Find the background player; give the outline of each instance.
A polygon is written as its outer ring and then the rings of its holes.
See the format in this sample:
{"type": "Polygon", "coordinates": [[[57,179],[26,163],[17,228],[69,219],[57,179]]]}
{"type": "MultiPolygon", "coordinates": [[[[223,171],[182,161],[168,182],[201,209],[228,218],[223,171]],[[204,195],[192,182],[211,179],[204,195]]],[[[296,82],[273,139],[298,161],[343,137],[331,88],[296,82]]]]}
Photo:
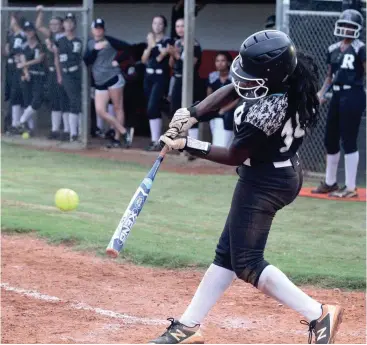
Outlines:
{"type": "Polygon", "coordinates": [[[105,21],[101,18],[97,18],[92,24],[92,39],[88,41],[87,48],[84,57],[84,62],[88,65],[92,65],[92,69],[95,91],[95,108],[98,115],[115,127],[115,135],[108,147],[122,147],[120,140],[120,135],[123,135],[125,147],[130,147],[131,143],[130,136],[127,130],[124,126],[125,121],[125,117],[123,101],[123,96],[125,81],[120,69],[119,62],[125,57],[121,54],[119,59],[116,58],[118,51],[121,50],[125,51],[131,47],[127,43],[105,35],[105,21]],[[111,99],[116,117],[110,115],[107,111],[107,105],[111,99]]]}
{"type": "Polygon", "coordinates": [[[169,79],[169,52],[168,48],[172,42],[170,38],[165,36],[165,31],[167,27],[167,19],[162,15],[154,16],[152,23],[152,32],[149,32],[147,36],[147,47],[144,51],[141,60],[146,66],[146,71],[144,79],[144,91],[147,101],[147,114],[149,121],[151,136],[151,142],[147,150],[150,151],[160,151],[159,138],[162,132],[161,106],[168,89],[169,79]]]}
{"type": "Polygon", "coordinates": [[[25,73],[22,79],[21,88],[22,86],[23,100],[24,106],[26,107],[20,119],[20,127],[24,130],[25,123],[27,123],[31,134],[34,132],[34,115],[41,106],[43,102],[44,85],[46,76],[44,63],[45,53],[45,48],[41,43],[37,35],[35,26],[31,22],[26,21],[23,28],[27,38],[26,44],[24,46],[21,57],[21,62],[17,63],[17,68],[23,69],[25,73]]]}
{"type": "Polygon", "coordinates": [[[69,115],[70,141],[76,141],[78,137],[79,118],[81,115],[81,81],[82,41],[76,37],[75,31],[76,29],[76,18],[72,13],[68,13],[65,18],[63,24],[65,32],[65,35],[55,42],[56,47],[55,50],[56,57],[55,62],[55,67],[57,71],[58,82],[63,86],[67,96],[69,107],[69,115]]]}
{"type": "Polygon", "coordinates": [[[55,62],[55,42],[65,35],[63,24],[63,18],[56,16],[51,17],[48,28],[43,25],[43,5],[36,6],[37,16],[35,24],[38,31],[42,33],[45,37],[46,53],[45,59],[48,71],[47,76],[47,97],[50,103],[51,113],[51,131],[48,137],[50,139],[70,140],[70,137],[68,105],[68,100],[62,85],[58,83],[55,62]],[[60,133],[61,118],[63,121],[64,132],[60,133]]]}
{"type": "Polygon", "coordinates": [[[327,153],[326,172],[326,178],[312,193],[330,193],[330,196],[345,198],[357,197],[356,179],[359,156],[357,145],[357,139],[361,118],[366,106],[366,97],[364,89],[366,58],[366,46],[359,38],[363,24],[363,17],[358,11],[350,9],[343,12],[335,25],[334,35],[343,38],[343,40],[330,46],[327,55],[328,73],[322,88],[318,94],[321,102],[325,102],[323,95],[333,80],[333,93],[327,117],[325,140],[325,145],[327,153]],[[337,181],[337,170],[340,157],[340,138],[345,154],[345,186],[339,188],[337,181]]]}
{"type": "Polygon", "coordinates": [[[302,172],[297,152],[302,143],[306,130],[315,124],[318,116],[319,102],[317,96],[317,69],[311,58],[298,53],[290,38],[284,32],[268,30],[253,34],[241,45],[239,54],[231,66],[233,84],[222,87],[194,107],[178,109],[170,124],[170,129],[160,139],[172,149],[183,149],[208,160],[237,167],[239,178],[235,189],[229,214],[217,247],[214,262],[207,271],[191,303],[179,320],[170,319],[171,324],[163,335],[155,339],[152,343],[203,343],[203,337],[200,331],[200,325],[209,311],[230,285],[236,276],[268,295],[303,315],[308,321],[304,321],[309,327],[311,341],[313,331],[316,335],[316,343],[333,343],[341,319],[342,309],[337,306],[321,304],[304,293],[289,280],[281,271],[264,260],[264,251],[271,225],[276,212],[293,201],[298,194],[302,184],[302,172]],[[238,93],[243,99],[235,112],[234,140],[229,149],[215,146],[187,137],[176,137],[177,132],[184,133],[206,113],[219,109],[236,98],[238,93]],[[299,98],[299,92],[305,96],[299,98]]]}
{"type": "MultiPolygon", "coordinates": [[[[233,117],[235,108],[238,102],[238,98],[213,114],[214,118],[209,121],[212,137],[212,144],[216,146],[229,147],[233,137],[233,117]]],[[[207,94],[208,96],[220,88],[231,83],[229,72],[232,60],[232,57],[227,51],[217,52],[215,60],[216,71],[210,73],[208,79],[207,94]]]]}
{"type": "Polygon", "coordinates": [[[5,52],[8,58],[7,63],[7,70],[9,81],[10,100],[12,123],[8,134],[14,134],[18,133],[17,127],[19,126],[22,113],[23,101],[21,85],[21,80],[22,70],[15,66],[22,61],[20,59],[24,45],[26,41],[26,37],[23,31],[23,27],[26,19],[18,13],[12,13],[10,17],[10,26],[11,34],[5,48],[5,52]]]}

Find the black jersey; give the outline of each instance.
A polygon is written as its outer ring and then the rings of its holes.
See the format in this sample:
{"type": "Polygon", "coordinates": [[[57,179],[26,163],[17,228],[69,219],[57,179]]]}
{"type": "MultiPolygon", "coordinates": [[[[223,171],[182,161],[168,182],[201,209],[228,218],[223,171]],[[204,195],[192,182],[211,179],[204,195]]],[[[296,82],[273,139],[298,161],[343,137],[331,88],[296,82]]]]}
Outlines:
{"type": "MultiPolygon", "coordinates": [[[[173,70],[175,75],[182,75],[183,73],[183,67],[184,51],[184,47],[180,39],[175,42],[175,47],[179,49],[180,57],[177,61],[175,58],[175,64],[174,62],[173,70]]],[[[195,40],[194,45],[194,58],[198,58],[198,62],[195,65],[194,70],[194,74],[198,74],[198,72],[200,65],[201,61],[202,51],[201,47],[198,41],[195,40]]]]}
{"type": "Polygon", "coordinates": [[[221,79],[220,78],[220,74],[218,71],[214,71],[209,74],[207,86],[211,88],[213,92],[214,92],[220,88],[229,84],[231,84],[229,73],[227,79],[222,83],[221,79]]]}
{"type": "Polygon", "coordinates": [[[165,48],[169,45],[173,45],[173,40],[167,37],[163,37],[160,41],[156,42],[156,44],[152,49],[148,60],[146,66],[149,68],[157,69],[161,69],[168,74],[169,70],[169,54],[167,54],[163,60],[159,62],[155,59],[160,55],[160,49],[165,48]]]}
{"type": "Polygon", "coordinates": [[[82,60],[82,41],[78,38],[74,38],[70,41],[65,35],[55,42],[58,48],[59,54],[59,60],[62,68],[68,68],[76,66],[79,66],[82,60]]]}
{"type": "Polygon", "coordinates": [[[333,77],[336,75],[335,84],[339,85],[362,86],[364,83],[365,74],[363,64],[366,60],[366,46],[361,40],[355,39],[347,49],[343,53],[341,50],[342,41],[339,42],[332,45],[328,48],[327,59],[327,63],[331,65],[331,69],[333,77]]]}
{"type": "Polygon", "coordinates": [[[288,160],[294,156],[302,143],[305,132],[300,126],[298,118],[298,114],[294,116],[290,117],[287,111],[288,105],[288,97],[286,93],[284,94],[273,94],[258,100],[243,100],[236,109],[234,115],[234,132],[235,136],[232,144],[236,147],[244,147],[250,150],[250,158],[258,162],[278,162],[288,160]]]}
{"type": "Polygon", "coordinates": [[[9,57],[10,59],[14,59],[15,64],[16,63],[20,62],[19,58],[20,56],[23,52],[24,45],[26,44],[26,37],[23,31],[19,32],[20,33],[10,35],[8,39],[9,49],[9,57]]]}
{"type": "MultiPolygon", "coordinates": [[[[26,61],[30,61],[39,58],[42,53],[45,53],[45,47],[42,43],[37,43],[34,47],[30,47],[27,43],[23,49],[23,53],[26,59],[26,61]]],[[[30,65],[28,68],[29,71],[44,72],[45,70],[45,66],[44,61],[39,62],[41,63],[30,65]]]]}
{"type": "Polygon", "coordinates": [[[59,32],[61,33],[52,34],[52,35],[50,38],[51,46],[50,48],[46,47],[46,62],[48,67],[54,67],[54,56],[53,47],[60,38],[65,36],[65,33],[63,32],[59,32]]]}

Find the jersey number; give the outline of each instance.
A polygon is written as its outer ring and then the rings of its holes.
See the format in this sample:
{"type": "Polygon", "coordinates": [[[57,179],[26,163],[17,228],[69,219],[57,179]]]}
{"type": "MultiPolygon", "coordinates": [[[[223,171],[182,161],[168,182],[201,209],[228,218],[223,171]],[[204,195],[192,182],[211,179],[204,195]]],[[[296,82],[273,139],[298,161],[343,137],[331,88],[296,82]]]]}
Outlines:
{"type": "Polygon", "coordinates": [[[283,153],[288,151],[293,142],[294,138],[299,138],[304,136],[305,132],[300,126],[299,119],[299,115],[297,112],[296,117],[296,128],[293,128],[292,121],[291,117],[285,124],[282,131],[281,136],[284,137],[284,143],[286,145],[280,148],[280,152],[283,153]]]}
{"type": "Polygon", "coordinates": [[[13,46],[14,49],[22,47],[22,42],[24,41],[20,38],[15,38],[13,46]]]}
{"type": "Polygon", "coordinates": [[[68,55],[66,54],[60,54],[59,59],[60,57],[60,62],[66,62],[68,59],[68,55]]]}
{"type": "Polygon", "coordinates": [[[72,42],[73,44],[73,53],[79,53],[81,50],[81,43],[79,42],[72,42]]]}

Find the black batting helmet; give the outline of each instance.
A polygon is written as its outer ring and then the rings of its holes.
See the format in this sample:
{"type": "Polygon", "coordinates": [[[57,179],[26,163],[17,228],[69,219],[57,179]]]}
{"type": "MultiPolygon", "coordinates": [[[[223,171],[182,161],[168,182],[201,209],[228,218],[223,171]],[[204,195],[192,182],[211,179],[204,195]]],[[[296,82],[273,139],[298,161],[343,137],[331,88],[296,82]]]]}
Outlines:
{"type": "Polygon", "coordinates": [[[294,71],[297,65],[296,49],[289,36],[280,31],[274,30],[265,30],[256,33],[248,37],[241,46],[239,54],[234,60],[231,66],[231,71],[232,81],[238,94],[242,97],[248,99],[258,99],[266,96],[271,86],[279,86],[279,84],[284,83],[294,71]]]}

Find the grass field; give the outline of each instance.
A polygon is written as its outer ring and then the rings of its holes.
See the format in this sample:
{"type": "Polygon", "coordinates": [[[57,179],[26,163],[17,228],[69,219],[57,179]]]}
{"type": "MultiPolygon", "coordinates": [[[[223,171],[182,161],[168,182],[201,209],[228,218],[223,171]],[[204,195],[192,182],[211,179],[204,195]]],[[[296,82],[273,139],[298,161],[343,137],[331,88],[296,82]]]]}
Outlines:
{"type": "MultiPolygon", "coordinates": [[[[138,165],[84,157],[78,155],[30,150],[2,143],[2,230],[8,232],[23,232],[36,231],[39,236],[46,238],[53,243],[70,243],[75,249],[94,251],[102,255],[121,216],[137,187],[147,172],[147,168],[138,165]],[[65,214],[54,207],[54,193],[61,187],[71,188],[79,193],[80,205],[77,211],[65,214]]],[[[189,176],[160,171],[157,177],[148,200],[131,233],[125,249],[121,256],[138,264],[177,267],[193,266],[204,267],[212,261],[217,240],[221,232],[229,207],[232,193],[236,180],[235,176],[189,176]]],[[[326,201],[299,197],[294,203],[278,213],[273,225],[266,252],[266,259],[286,272],[297,283],[357,289],[365,288],[366,275],[365,258],[366,254],[365,203],[326,201]]]]}

